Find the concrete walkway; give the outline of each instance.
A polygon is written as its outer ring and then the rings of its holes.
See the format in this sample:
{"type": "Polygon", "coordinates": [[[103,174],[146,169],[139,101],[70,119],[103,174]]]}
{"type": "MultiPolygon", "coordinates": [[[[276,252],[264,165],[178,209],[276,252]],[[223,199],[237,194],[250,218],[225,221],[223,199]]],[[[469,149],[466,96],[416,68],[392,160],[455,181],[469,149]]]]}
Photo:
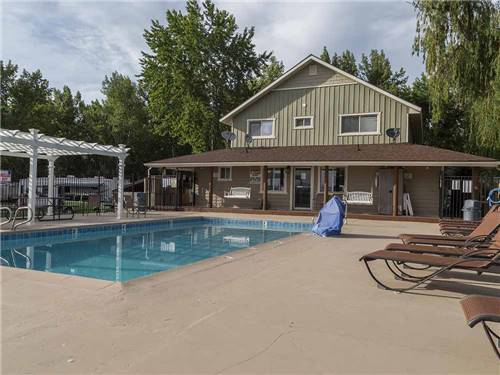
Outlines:
{"type": "MultiPolygon", "coordinates": [[[[371,373],[389,374],[416,373],[424,374],[463,373],[499,374],[500,368],[481,328],[470,329],[465,323],[458,301],[464,295],[471,293],[500,295],[500,275],[486,276],[480,279],[471,274],[450,272],[445,278],[411,294],[396,294],[377,288],[358,259],[363,253],[383,247],[402,232],[437,233],[435,224],[351,220],[342,237],[325,239],[306,234],[244,250],[124,284],[17,269],[1,268],[2,316],[2,373],[129,373],[134,374],[157,373],[225,374],[234,373],[371,373]]],[[[392,279],[381,269],[387,281],[392,279]]]]}

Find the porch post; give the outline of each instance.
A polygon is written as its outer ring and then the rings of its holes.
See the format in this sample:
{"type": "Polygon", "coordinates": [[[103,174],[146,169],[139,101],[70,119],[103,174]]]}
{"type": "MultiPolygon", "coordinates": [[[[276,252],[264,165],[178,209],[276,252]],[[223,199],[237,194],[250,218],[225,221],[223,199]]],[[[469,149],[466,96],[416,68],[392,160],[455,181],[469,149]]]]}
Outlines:
{"type": "Polygon", "coordinates": [[[179,179],[180,174],[178,169],[176,169],[176,189],[175,206],[176,211],[179,207],[180,199],[180,177],[179,179]]]}
{"type": "Polygon", "coordinates": [[[328,185],[329,174],[329,170],[328,166],[325,166],[324,171],[323,192],[323,200],[324,204],[326,204],[329,196],[328,191],[329,186],[328,185]]]}
{"type": "Polygon", "coordinates": [[[38,129],[30,129],[30,132],[33,138],[33,143],[31,147],[32,152],[30,156],[29,170],[28,191],[28,199],[27,206],[31,209],[32,213],[31,221],[27,225],[32,225],[34,217],[36,216],[35,209],[36,211],[36,200],[37,178],[37,170],[38,148],[38,129]]]}
{"type": "Polygon", "coordinates": [[[480,200],[481,189],[480,184],[480,169],[477,167],[473,167],[472,170],[472,192],[471,190],[472,195],[472,199],[476,200],[480,200]]]}
{"type": "Polygon", "coordinates": [[[262,208],[263,210],[267,210],[267,205],[268,185],[268,170],[267,166],[264,166],[263,169],[263,177],[262,175],[263,183],[263,197],[262,208]]]}
{"type": "Polygon", "coordinates": [[[49,158],[48,161],[48,206],[47,215],[52,216],[54,212],[53,208],[54,208],[57,203],[55,200],[54,188],[54,184],[55,176],[54,178],[55,162],[56,158],[49,158]]]}
{"type": "Polygon", "coordinates": [[[210,167],[209,170],[209,195],[208,202],[209,208],[212,208],[213,206],[213,181],[214,167],[210,167]]]}
{"type": "Polygon", "coordinates": [[[393,175],[392,182],[393,186],[392,193],[392,216],[397,216],[398,214],[398,203],[399,175],[399,171],[398,167],[394,167],[393,170],[393,175]]]}

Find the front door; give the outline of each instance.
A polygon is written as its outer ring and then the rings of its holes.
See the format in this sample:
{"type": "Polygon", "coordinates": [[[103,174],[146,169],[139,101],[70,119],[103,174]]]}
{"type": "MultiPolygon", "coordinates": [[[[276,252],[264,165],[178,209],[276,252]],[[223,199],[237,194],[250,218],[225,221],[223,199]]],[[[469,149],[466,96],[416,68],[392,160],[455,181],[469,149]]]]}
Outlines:
{"type": "Polygon", "coordinates": [[[311,168],[296,168],[294,172],[294,209],[311,209],[311,168]]]}
{"type": "Polygon", "coordinates": [[[378,208],[378,214],[385,214],[389,215],[392,214],[392,199],[393,177],[393,169],[378,169],[378,189],[379,193],[378,208]]]}

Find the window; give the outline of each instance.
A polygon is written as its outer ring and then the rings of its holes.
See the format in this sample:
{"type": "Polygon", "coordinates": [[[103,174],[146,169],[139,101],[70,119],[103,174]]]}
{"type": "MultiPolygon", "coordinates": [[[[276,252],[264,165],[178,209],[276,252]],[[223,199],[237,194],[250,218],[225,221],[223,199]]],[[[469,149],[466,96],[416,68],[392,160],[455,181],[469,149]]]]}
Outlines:
{"type": "Polygon", "coordinates": [[[219,167],[219,173],[218,180],[221,181],[231,181],[231,167],[219,167]]]}
{"type": "MultiPolygon", "coordinates": [[[[328,192],[333,193],[339,192],[343,192],[344,190],[345,172],[345,168],[328,168],[328,192]]],[[[323,167],[320,171],[318,184],[319,188],[319,192],[323,192],[324,184],[324,178],[325,170],[323,167]]]]}
{"type": "Polygon", "coordinates": [[[285,192],[285,169],[283,168],[271,168],[269,169],[268,170],[268,191],[273,192],[285,192]]]}
{"type": "Polygon", "coordinates": [[[260,138],[274,138],[274,119],[260,119],[258,120],[248,120],[248,132],[252,137],[257,139],[260,138]]]}
{"type": "Polygon", "coordinates": [[[358,134],[379,134],[378,124],[378,120],[379,114],[361,114],[359,115],[341,115],[340,120],[341,118],[340,133],[341,135],[358,134]]]}
{"type": "Polygon", "coordinates": [[[294,120],[294,129],[304,129],[313,128],[313,117],[311,116],[304,116],[300,117],[295,117],[294,120]]]}

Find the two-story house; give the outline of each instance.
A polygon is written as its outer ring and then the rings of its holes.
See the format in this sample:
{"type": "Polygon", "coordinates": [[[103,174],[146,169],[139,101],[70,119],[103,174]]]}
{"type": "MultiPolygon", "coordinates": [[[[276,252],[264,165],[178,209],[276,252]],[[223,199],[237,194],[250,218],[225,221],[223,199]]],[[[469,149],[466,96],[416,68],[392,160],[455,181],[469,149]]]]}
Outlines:
{"type": "Polygon", "coordinates": [[[201,208],[232,208],[247,209],[315,211],[333,194],[348,196],[348,192],[361,192],[362,194],[350,194],[350,212],[397,215],[402,213],[409,199],[414,216],[438,216],[440,201],[440,179],[444,166],[462,166],[474,168],[499,166],[497,160],[421,145],[422,131],[421,111],[419,107],[343,71],[313,56],[309,56],[272,83],[219,120],[231,127],[232,136],[231,148],[149,162],[146,166],[164,171],[163,186],[177,187],[175,206],[193,206],[201,208]],[[166,170],[177,170],[176,178],[165,176],[166,170]]]}

